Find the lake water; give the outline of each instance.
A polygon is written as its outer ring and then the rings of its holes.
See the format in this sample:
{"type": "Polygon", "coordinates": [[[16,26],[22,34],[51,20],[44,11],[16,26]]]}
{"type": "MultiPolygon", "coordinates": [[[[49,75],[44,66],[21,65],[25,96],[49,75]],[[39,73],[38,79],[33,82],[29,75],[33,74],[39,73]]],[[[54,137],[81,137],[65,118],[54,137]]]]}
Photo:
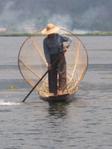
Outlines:
{"type": "Polygon", "coordinates": [[[35,93],[31,94],[25,103],[21,102],[30,89],[30,87],[25,83],[20,74],[17,65],[17,58],[20,47],[25,37],[0,37],[0,149],[111,149],[112,147],[112,36],[102,36],[95,37],[88,36],[90,37],[81,37],[82,40],[86,47],[88,51],[89,61],[89,65],[88,70],[84,79],[81,83],[79,92],[73,97],[75,99],[71,102],[67,103],[61,103],[50,105],[46,102],[42,101],[35,93]]]}

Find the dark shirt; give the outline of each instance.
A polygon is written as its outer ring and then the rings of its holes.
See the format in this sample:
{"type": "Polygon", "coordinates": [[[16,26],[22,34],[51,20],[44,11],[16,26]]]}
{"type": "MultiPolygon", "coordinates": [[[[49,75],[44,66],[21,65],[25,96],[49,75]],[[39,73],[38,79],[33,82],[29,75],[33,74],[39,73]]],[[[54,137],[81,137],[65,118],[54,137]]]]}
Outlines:
{"type": "Polygon", "coordinates": [[[44,47],[44,51],[46,59],[49,65],[50,63],[50,55],[55,54],[57,54],[64,51],[63,44],[63,42],[68,42],[68,45],[70,45],[71,41],[71,39],[67,37],[59,35],[60,34],[54,34],[50,36],[49,36],[44,39],[44,44],[43,42],[44,47]]]}

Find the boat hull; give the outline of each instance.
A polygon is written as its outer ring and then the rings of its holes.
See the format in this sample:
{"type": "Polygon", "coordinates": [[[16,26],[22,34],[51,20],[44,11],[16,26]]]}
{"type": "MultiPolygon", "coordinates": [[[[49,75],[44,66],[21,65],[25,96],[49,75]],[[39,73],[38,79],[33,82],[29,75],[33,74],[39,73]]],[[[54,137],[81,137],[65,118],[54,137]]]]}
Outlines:
{"type": "Polygon", "coordinates": [[[75,94],[65,94],[61,95],[53,96],[46,97],[42,97],[41,95],[41,99],[48,102],[60,102],[71,101],[73,99],[73,95],[75,94]]]}

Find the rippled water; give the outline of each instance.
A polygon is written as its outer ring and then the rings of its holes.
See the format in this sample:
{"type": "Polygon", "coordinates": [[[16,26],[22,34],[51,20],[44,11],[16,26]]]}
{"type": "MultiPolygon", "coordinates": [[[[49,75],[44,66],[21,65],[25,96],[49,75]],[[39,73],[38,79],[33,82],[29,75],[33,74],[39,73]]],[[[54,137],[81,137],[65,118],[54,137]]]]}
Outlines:
{"type": "Polygon", "coordinates": [[[78,93],[73,97],[73,101],[66,103],[49,104],[43,101],[34,93],[29,97],[25,104],[21,102],[24,97],[28,92],[30,88],[23,80],[18,70],[17,65],[17,57],[19,50],[19,48],[24,38],[22,37],[0,37],[0,149],[76,149],[112,149],[112,36],[106,36],[104,37],[81,37],[88,50],[89,60],[89,64],[88,71],[84,79],[80,85],[80,89],[78,93]]]}

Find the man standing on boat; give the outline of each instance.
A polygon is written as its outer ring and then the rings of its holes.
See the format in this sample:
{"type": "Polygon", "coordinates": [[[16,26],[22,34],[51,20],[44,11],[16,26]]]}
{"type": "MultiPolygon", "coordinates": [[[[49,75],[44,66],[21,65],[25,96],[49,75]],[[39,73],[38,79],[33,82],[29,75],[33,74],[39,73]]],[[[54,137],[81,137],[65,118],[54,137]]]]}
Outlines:
{"type": "Polygon", "coordinates": [[[69,48],[71,41],[68,37],[63,36],[59,34],[58,33],[60,29],[59,27],[53,24],[48,24],[47,27],[42,30],[41,33],[47,36],[44,40],[43,43],[44,51],[46,60],[48,64],[48,70],[49,70],[48,74],[48,78],[49,92],[54,94],[55,95],[59,95],[63,93],[63,91],[66,87],[66,62],[64,53],[65,53],[67,48],[69,48]],[[64,42],[67,42],[66,47],[64,46],[64,42]],[[59,82],[57,81],[58,79],[59,81],[59,82]]]}

